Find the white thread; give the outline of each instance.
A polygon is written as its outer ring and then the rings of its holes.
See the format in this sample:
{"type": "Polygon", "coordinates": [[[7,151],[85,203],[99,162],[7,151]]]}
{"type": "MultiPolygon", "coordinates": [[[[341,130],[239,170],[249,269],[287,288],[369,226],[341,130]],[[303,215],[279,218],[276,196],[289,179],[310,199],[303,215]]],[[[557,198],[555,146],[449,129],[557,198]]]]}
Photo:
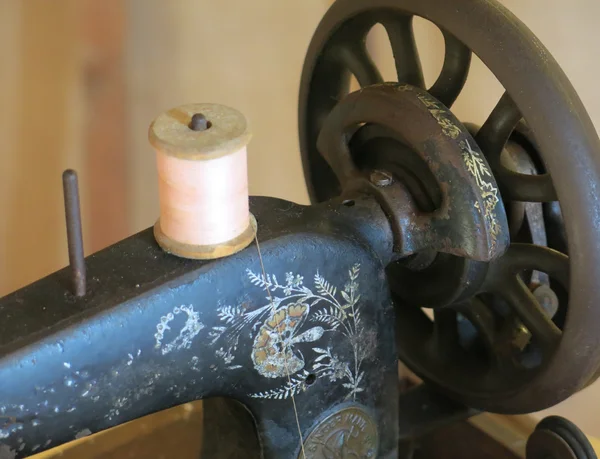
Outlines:
{"type": "MultiPolygon", "coordinates": [[[[273,311],[274,315],[276,311],[276,307],[267,282],[266,273],[258,239],[257,233],[255,234],[255,240],[259,257],[259,261],[261,266],[262,275],[265,282],[265,288],[267,292],[273,311]]],[[[294,410],[295,417],[299,435],[302,458],[306,459],[303,440],[302,436],[302,432],[299,420],[299,417],[294,395],[292,392],[291,397],[294,410]]],[[[287,359],[284,351],[283,355],[285,368],[286,370],[288,382],[291,386],[291,377],[289,372],[287,359]]],[[[281,333],[279,330],[278,332],[280,335],[281,333]]]]}

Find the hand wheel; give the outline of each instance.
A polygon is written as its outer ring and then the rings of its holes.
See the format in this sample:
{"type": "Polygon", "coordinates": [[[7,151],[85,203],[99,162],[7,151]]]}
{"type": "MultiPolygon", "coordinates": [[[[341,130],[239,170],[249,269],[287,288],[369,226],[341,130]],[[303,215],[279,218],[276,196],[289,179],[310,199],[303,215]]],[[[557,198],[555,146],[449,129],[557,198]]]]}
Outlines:
{"type": "MultiPolygon", "coordinates": [[[[366,49],[365,41],[370,28],[379,23],[386,29],[393,52],[399,84],[396,88],[419,93],[442,131],[432,131],[431,138],[439,139],[444,133],[464,137],[464,128],[449,111],[466,81],[472,51],[477,54],[499,80],[506,92],[480,129],[474,129],[475,139],[468,150],[482,151],[486,159],[470,165],[482,177],[490,167],[494,177],[487,182],[493,189],[495,177],[504,206],[498,205],[500,227],[508,220],[512,242],[502,256],[476,257],[482,252],[456,246],[444,251],[441,231],[435,232],[407,256],[390,266],[389,278],[397,303],[399,357],[417,374],[468,405],[489,411],[519,413],[541,410],[563,400],[593,380],[600,364],[600,307],[600,223],[600,143],[592,123],[570,82],[544,46],[516,17],[494,0],[337,0],[322,19],[309,46],[302,74],[299,107],[299,138],[305,174],[311,198],[315,203],[349,192],[346,172],[354,168],[366,174],[391,169],[395,180],[403,182],[421,213],[435,212],[440,205],[440,188],[435,183],[435,164],[426,162],[432,152],[406,142],[405,135],[418,127],[404,116],[405,106],[392,110],[384,126],[375,111],[352,117],[353,103],[358,108],[368,96],[386,86],[366,49]],[[429,88],[425,88],[412,29],[412,16],[423,17],[439,27],[445,39],[445,60],[438,80],[429,88]],[[539,156],[519,152],[517,138],[522,126],[539,156]],[[363,89],[348,96],[350,75],[354,75],[363,89]],[[545,237],[549,233],[562,235],[562,244],[545,237]],[[355,126],[339,124],[342,112],[355,126]],[[433,320],[424,308],[433,308],[433,320]]],[[[466,195],[463,202],[479,206],[466,195]]],[[[464,211],[456,216],[470,218],[464,211]]]]}
{"type": "Polygon", "coordinates": [[[537,426],[535,430],[528,439],[526,449],[526,459],[597,459],[597,456],[591,444],[583,432],[574,424],[570,421],[559,416],[551,416],[543,419],[537,426]]]}

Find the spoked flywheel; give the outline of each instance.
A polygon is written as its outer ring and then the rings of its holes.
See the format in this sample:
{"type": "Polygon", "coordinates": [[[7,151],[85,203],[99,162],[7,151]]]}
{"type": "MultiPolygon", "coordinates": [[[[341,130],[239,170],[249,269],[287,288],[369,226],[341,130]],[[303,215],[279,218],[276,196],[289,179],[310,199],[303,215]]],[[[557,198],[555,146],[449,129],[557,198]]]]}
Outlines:
{"type": "Polygon", "coordinates": [[[562,70],[535,36],[505,8],[490,0],[338,0],[323,18],[310,45],[302,74],[299,115],[300,144],[310,196],[314,202],[366,192],[376,195],[392,221],[398,258],[389,268],[390,285],[396,301],[399,357],[417,374],[468,405],[495,412],[516,413],[536,411],[558,403],[593,381],[600,362],[600,141],[584,107],[562,70]],[[505,93],[482,126],[464,126],[449,110],[465,84],[472,52],[478,55],[505,88],[505,93]],[[425,89],[412,28],[413,16],[424,17],[442,30],[446,47],[444,65],[435,84],[425,89]],[[387,30],[397,70],[397,82],[384,82],[365,45],[368,32],[378,23],[387,30]],[[363,89],[348,95],[351,74],[363,89]]]}

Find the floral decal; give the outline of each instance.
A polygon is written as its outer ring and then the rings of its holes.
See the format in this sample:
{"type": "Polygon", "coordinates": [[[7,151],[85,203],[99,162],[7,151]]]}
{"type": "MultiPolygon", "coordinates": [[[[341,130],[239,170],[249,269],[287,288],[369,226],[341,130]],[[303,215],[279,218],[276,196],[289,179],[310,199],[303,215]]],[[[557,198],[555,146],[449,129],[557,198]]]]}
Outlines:
{"type": "Polygon", "coordinates": [[[461,129],[453,122],[449,110],[443,106],[440,102],[436,100],[427,93],[418,93],[417,98],[426,106],[430,113],[435,119],[441,127],[444,134],[453,139],[457,139],[462,133],[461,129]]]}
{"type": "Polygon", "coordinates": [[[479,201],[474,203],[475,207],[480,210],[483,214],[491,235],[492,241],[490,252],[492,252],[496,247],[498,235],[500,234],[501,228],[496,215],[496,206],[500,200],[498,190],[493,182],[493,176],[488,167],[481,154],[473,150],[467,140],[462,140],[459,145],[462,151],[463,160],[467,168],[474,178],[484,201],[483,209],[480,209],[479,201]]]}
{"type": "Polygon", "coordinates": [[[308,305],[299,303],[294,303],[283,307],[267,319],[264,325],[260,328],[253,345],[252,360],[257,371],[263,376],[271,378],[283,377],[303,369],[306,364],[301,354],[294,352],[294,344],[302,342],[313,342],[321,338],[324,332],[323,327],[314,327],[300,334],[297,333],[307,316],[308,305]]]}
{"type": "Polygon", "coordinates": [[[347,397],[355,399],[357,394],[364,390],[361,385],[363,378],[362,363],[373,347],[373,340],[368,340],[361,319],[359,285],[360,264],[355,264],[348,272],[348,282],[340,289],[329,282],[318,272],[314,275],[312,289],[305,285],[303,276],[289,272],[285,276],[285,283],[280,283],[274,274],[259,275],[247,269],[247,274],[252,284],[268,292],[267,303],[252,311],[243,306],[226,306],[218,308],[218,314],[223,325],[213,327],[209,335],[212,339],[212,344],[219,347],[216,352],[230,369],[242,368],[234,362],[237,355],[239,338],[249,330],[253,343],[250,357],[256,370],[261,376],[272,379],[286,378],[280,387],[264,392],[249,394],[253,398],[276,399],[285,399],[306,389],[306,377],[310,374],[327,378],[332,382],[339,381],[348,391],[347,397]],[[352,352],[349,357],[332,347],[311,347],[311,355],[304,356],[298,348],[298,343],[315,343],[322,339],[326,333],[338,333],[343,335],[352,352]]]}

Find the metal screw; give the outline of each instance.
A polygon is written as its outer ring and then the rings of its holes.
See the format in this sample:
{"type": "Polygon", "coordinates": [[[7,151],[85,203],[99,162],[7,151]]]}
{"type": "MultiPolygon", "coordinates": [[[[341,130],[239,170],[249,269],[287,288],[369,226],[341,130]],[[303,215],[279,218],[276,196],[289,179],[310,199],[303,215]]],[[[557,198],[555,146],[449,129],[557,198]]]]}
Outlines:
{"type": "Polygon", "coordinates": [[[211,124],[202,113],[197,113],[192,116],[191,121],[189,125],[190,129],[197,131],[204,131],[210,128],[211,124]]]}
{"type": "Polygon", "coordinates": [[[373,170],[370,175],[370,182],[374,185],[379,187],[383,187],[391,185],[393,183],[393,179],[392,174],[386,171],[378,170],[373,170]]]}

